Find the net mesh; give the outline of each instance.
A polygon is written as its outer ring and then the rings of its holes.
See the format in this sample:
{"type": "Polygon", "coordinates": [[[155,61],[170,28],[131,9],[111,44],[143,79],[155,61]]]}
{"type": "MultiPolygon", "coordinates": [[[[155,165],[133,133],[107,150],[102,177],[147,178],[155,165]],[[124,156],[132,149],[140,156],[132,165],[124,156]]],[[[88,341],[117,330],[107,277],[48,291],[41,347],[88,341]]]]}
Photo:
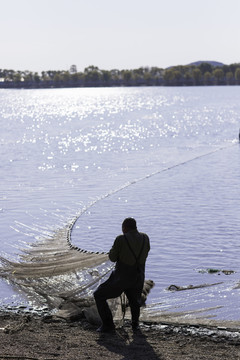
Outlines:
{"type": "Polygon", "coordinates": [[[1,266],[0,267],[0,275],[13,285],[22,291],[33,301],[39,303],[46,302],[50,308],[58,307],[63,300],[80,298],[88,302],[93,290],[99,283],[112,269],[112,264],[108,261],[108,257],[107,253],[88,252],[72,245],[70,241],[71,227],[67,226],[55,232],[51,237],[42,239],[32,244],[27,248],[23,249],[17,261],[12,261],[4,257],[0,257],[1,266]]]}

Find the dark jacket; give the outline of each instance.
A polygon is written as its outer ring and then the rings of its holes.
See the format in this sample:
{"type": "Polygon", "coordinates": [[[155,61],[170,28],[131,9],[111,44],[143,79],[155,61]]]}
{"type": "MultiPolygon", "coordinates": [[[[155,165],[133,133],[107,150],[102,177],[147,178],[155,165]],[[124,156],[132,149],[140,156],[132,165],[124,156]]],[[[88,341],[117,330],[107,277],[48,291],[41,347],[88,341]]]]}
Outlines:
{"type": "Polygon", "coordinates": [[[143,284],[145,276],[145,264],[150,248],[150,243],[147,234],[141,233],[136,230],[131,230],[124,235],[120,235],[116,238],[112,247],[109,253],[109,258],[112,262],[116,262],[116,265],[114,273],[114,278],[118,281],[122,283],[126,286],[131,286],[136,285],[141,287],[143,284]]]}

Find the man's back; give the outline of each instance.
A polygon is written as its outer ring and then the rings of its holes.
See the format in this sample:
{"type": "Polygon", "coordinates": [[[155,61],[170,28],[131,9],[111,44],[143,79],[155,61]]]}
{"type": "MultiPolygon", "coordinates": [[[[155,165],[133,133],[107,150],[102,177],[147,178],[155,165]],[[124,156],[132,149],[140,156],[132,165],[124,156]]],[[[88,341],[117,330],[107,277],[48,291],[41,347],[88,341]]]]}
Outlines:
{"type": "Polygon", "coordinates": [[[149,239],[147,234],[141,233],[136,230],[129,230],[125,235],[120,235],[116,238],[114,243],[109,253],[109,257],[111,261],[116,262],[120,261],[121,262],[128,265],[134,265],[136,262],[136,257],[141,265],[145,264],[145,263],[150,247],[149,239]]]}

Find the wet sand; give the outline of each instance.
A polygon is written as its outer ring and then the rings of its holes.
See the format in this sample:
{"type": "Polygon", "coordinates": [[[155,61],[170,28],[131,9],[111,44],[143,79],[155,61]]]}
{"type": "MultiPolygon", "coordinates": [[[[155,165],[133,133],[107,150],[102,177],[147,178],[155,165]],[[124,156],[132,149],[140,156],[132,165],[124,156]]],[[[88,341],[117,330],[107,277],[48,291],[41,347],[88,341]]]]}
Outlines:
{"type": "Polygon", "coordinates": [[[190,359],[223,360],[240,359],[240,336],[236,336],[236,332],[231,336],[211,331],[207,334],[193,333],[187,331],[188,327],[181,327],[177,329],[175,325],[166,325],[159,328],[155,325],[141,323],[140,332],[134,334],[127,320],[122,328],[117,329],[115,334],[100,334],[96,332],[96,326],[90,324],[83,319],[69,322],[51,317],[34,316],[1,311],[0,316],[0,334],[1,338],[0,359],[27,359],[42,360],[61,359],[65,360],[105,359],[132,360],[130,359],[167,360],[173,359],[182,360],[190,359]]]}

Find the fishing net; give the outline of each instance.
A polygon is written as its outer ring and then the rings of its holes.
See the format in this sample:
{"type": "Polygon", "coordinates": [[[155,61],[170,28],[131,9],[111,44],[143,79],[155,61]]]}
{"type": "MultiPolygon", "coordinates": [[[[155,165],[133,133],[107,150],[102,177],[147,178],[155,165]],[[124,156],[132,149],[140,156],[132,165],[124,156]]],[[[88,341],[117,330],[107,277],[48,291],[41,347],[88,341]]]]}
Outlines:
{"type": "MultiPolygon", "coordinates": [[[[108,254],[104,253],[92,252],[85,251],[72,245],[70,240],[72,225],[71,225],[58,230],[50,237],[37,241],[36,243],[30,244],[28,248],[22,249],[22,253],[19,257],[19,261],[12,261],[4,257],[0,257],[0,276],[4,278],[14,287],[25,295],[34,304],[40,306],[47,305],[48,309],[55,310],[55,315],[67,319],[73,318],[82,314],[91,323],[99,323],[100,319],[95,304],[93,293],[94,289],[106,278],[114,266],[108,259],[108,254]]],[[[124,294],[118,298],[109,300],[109,304],[115,320],[122,321],[125,315],[126,299],[124,294]]],[[[142,295],[145,299],[154,282],[145,285],[145,291],[142,295]]]]}
{"type": "Polygon", "coordinates": [[[63,300],[81,298],[84,302],[88,301],[92,294],[93,290],[99,283],[112,269],[112,264],[108,261],[108,257],[107,253],[88,252],[72,245],[70,241],[71,227],[67,226],[58,230],[49,238],[44,238],[30,245],[28,248],[22,249],[22,253],[19,257],[19,261],[12,261],[4,257],[0,257],[1,266],[0,267],[0,275],[8,281],[12,286],[16,287],[20,290],[36,303],[41,303],[46,302],[50,308],[59,307],[63,300]]]}

